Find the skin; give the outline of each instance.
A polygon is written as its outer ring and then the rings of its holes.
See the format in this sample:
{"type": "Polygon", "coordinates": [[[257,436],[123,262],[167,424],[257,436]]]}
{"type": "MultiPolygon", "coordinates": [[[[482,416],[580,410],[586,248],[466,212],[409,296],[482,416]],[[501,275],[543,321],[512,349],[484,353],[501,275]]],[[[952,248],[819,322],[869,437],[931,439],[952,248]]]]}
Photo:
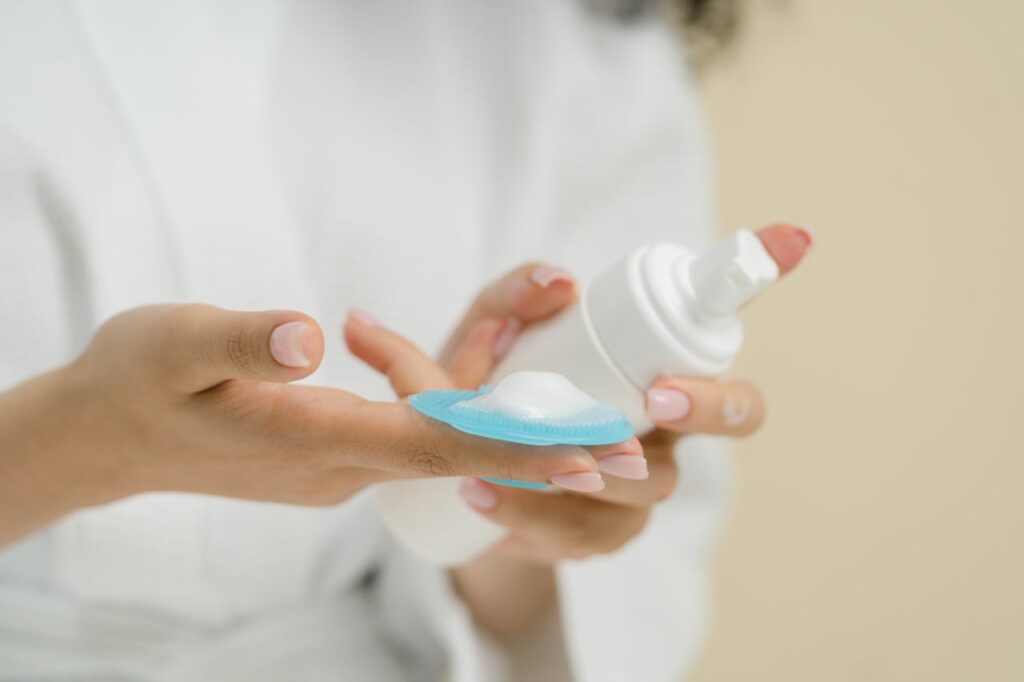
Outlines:
{"type": "MultiPolygon", "coordinates": [[[[41,528],[72,511],[148,491],[172,490],[310,505],[336,505],[369,484],[400,478],[430,476],[466,476],[477,494],[466,496],[477,510],[508,529],[508,537],[479,558],[452,571],[453,583],[480,624],[498,634],[511,634],[529,626],[553,603],[555,562],[616,551],[643,529],[652,507],[672,494],[679,473],[671,451],[677,438],[696,433],[747,435],[761,423],[764,401],[752,384],[665,377],[653,387],[683,391],[692,406],[682,419],[658,422],[658,429],[639,440],[593,448],[567,446],[529,447],[472,437],[421,416],[404,402],[371,402],[344,391],[289,383],[312,374],[323,356],[323,334],[314,320],[295,311],[235,312],[199,304],[146,306],[125,312],[104,323],[83,353],[70,363],[0,394],[0,547],[41,528]],[[592,479],[616,457],[618,475],[605,473],[593,491],[549,495],[486,484],[480,476],[543,482],[592,479]],[[275,351],[279,329],[298,330],[285,360],[275,351]],[[744,406],[742,421],[728,418],[727,403],[744,406]],[[494,503],[480,506],[481,494],[494,503]]],[[[350,351],[387,377],[400,398],[425,389],[474,386],[482,382],[520,329],[559,312],[575,300],[576,288],[568,272],[528,263],[494,282],[477,297],[436,361],[362,312],[350,315],[343,333],[350,351]]],[[[775,226],[760,232],[784,272],[792,268],[810,245],[808,233],[789,226],[775,226]]]]}

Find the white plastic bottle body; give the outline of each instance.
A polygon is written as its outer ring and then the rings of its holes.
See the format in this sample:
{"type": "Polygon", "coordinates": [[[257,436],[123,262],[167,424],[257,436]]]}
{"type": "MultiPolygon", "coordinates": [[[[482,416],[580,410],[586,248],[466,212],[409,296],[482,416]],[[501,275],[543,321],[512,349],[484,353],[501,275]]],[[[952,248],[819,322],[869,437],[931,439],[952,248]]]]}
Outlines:
{"type": "Polygon", "coordinates": [[[401,480],[378,484],[372,490],[373,500],[383,523],[396,538],[416,555],[435,565],[450,566],[462,564],[474,558],[505,535],[505,529],[470,508],[459,494],[458,489],[462,479],[457,477],[444,477],[401,480]]]}

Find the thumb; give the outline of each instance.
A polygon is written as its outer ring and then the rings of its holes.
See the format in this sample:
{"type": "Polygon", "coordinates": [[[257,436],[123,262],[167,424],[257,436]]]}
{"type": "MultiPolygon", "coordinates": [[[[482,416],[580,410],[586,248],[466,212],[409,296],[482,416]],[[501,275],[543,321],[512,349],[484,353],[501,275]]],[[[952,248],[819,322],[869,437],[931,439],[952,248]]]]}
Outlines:
{"type": "Polygon", "coordinates": [[[324,343],[321,328],[311,317],[295,311],[238,312],[200,304],[172,306],[151,331],[157,336],[151,347],[157,358],[156,366],[165,373],[168,383],[187,392],[196,392],[230,379],[248,379],[281,382],[295,381],[309,375],[318,367],[323,355],[324,343]]]}

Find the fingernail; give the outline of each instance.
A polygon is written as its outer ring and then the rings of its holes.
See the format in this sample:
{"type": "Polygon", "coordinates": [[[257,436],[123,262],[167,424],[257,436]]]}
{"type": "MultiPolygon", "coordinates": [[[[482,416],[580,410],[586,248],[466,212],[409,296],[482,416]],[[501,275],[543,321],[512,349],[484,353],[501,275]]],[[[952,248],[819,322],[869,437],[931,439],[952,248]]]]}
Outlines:
{"type": "Polygon", "coordinates": [[[310,362],[304,351],[304,343],[309,327],[306,323],[297,321],[283,324],[273,330],[270,339],[270,350],[273,357],[278,363],[286,367],[297,368],[304,368],[309,366],[310,362]]]}
{"type": "Polygon", "coordinates": [[[372,315],[360,309],[354,308],[349,311],[348,316],[349,318],[366,327],[376,327],[379,323],[372,315]]]}
{"type": "Polygon", "coordinates": [[[794,226],[797,232],[805,241],[805,250],[810,250],[816,241],[814,233],[810,228],[794,226]]]}
{"type": "Polygon", "coordinates": [[[692,405],[690,398],[680,390],[664,388],[652,388],[647,391],[646,411],[649,416],[655,423],[682,420],[690,413],[692,405]]]}
{"type": "Polygon", "coordinates": [[[598,467],[602,472],[623,478],[635,480],[645,480],[649,475],[647,463],[645,457],[629,454],[620,454],[606,457],[597,460],[598,467]]]}
{"type": "Polygon", "coordinates": [[[540,265],[531,272],[529,277],[531,281],[543,288],[547,288],[557,282],[567,283],[571,285],[575,283],[571,274],[565,269],[547,265],[540,265]]]}
{"type": "Polygon", "coordinates": [[[489,485],[475,478],[466,478],[459,484],[459,493],[468,504],[473,507],[482,511],[488,511],[492,510],[497,506],[498,498],[496,491],[489,485]]]}
{"type": "Polygon", "coordinates": [[[597,492],[603,490],[605,486],[603,479],[599,473],[589,472],[579,472],[575,473],[559,474],[551,476],[550,481],[555,485],[564,489],[576,492],[597,492]]]}
{"type": "Polygon", "coordinates": [[[493,350],[493,354],[496,359],[504,356],[510,349],[519,332],[521,326],[518,320],[514,318],[508,318],[505,322],[502,330],[494,342],[493,350]]]}

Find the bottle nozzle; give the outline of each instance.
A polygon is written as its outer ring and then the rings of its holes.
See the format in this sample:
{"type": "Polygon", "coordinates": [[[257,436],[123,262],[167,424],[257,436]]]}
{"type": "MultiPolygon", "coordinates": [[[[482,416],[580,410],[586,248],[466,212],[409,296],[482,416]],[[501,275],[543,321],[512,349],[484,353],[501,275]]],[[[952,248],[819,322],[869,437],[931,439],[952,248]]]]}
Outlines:
{"type": "Polygon", "coordinates": [[[690,279],[698,301],[707,311],[716,315],[731,315],[779,277],[779,267],[757,236],[748,230],[738,230],[733,235],[716,243],[693,262],[690,271],[690,279]]]}

